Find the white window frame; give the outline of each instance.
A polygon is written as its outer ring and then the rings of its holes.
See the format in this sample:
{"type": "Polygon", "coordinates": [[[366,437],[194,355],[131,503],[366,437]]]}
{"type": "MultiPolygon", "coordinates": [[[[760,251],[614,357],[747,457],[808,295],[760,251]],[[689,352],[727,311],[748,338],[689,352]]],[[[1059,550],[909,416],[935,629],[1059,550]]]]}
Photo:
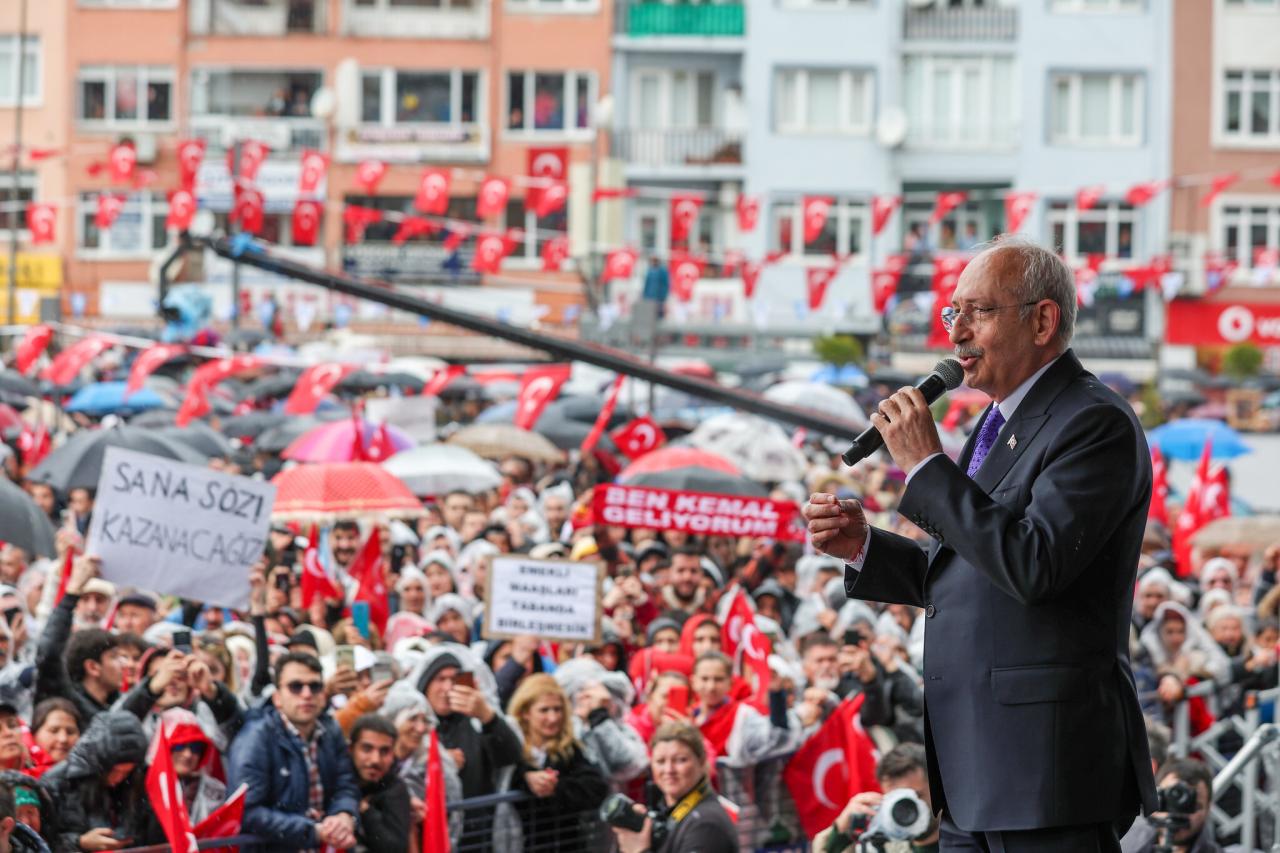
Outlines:
{"type": "Polygon", "coordinates": [[[1280,65],[1274,68],[1223,67],[1216,84],[1220,109],[1220,115],[1215,130],[1219,139],[1230,146],[1271,148],[1280,145],[1280,65]],[[1270,75],[1267,91],[1270,101],[1269,130],[1264,133],[1254,133],[1251,129],[1251,118],[1250,103],[1255,90],[1253,76],[1257,73],[1266,73],[1270,75]],[[1228,113],[1228,97],[1232,91],[1239,91],[1241,105],[1239,130],[1232,131],[1227,128],[1228,113]],[[1241,79],[1237,85],[1228,81],[1228,74],[1241,73],[1241,79]]]}
{"type": "MultiPolygon", "coordinates": [[[[35,72],[29,80],[23,79],[25,91],[22,99],[24,107],[39,107],[43,105],[43,73],[44,69],[42,47],[43,42],[39,34],[28,33],[23,41],[23,54],[34,57],[35,72]]],[[[18,35],[13,33],[0,34],[0,43],[6,43],[12,59],[11,78],[14,82],[14,92],[8,98],[0,94],[0,107],[16,107],[17,85],[18,72],[21,67],[17,49],[18,35]]]]}
{"type": "Polygon", "coordinates": [[[1226,230],[1230,226],[1236,226],[1239,234],[1235,259],[1241,268],[1252,268],[1254,248],[1280,248],[1280,195],[1273,194],[1259,195],[1224,195],[1214,202],[1214,226],[1212,232],[1212,244],[1214,249],[1225,254],[1227,250],[1226,230]],[[1255,246],[1251,241],[1250,233],[1255,222],[1254,210],[1265,208],[1264,223],[1267,230],[1265,245],[1255,246]]]}
{"type": "Polygon", "coordinates": [[[504,137],[544,140],[558,139],[579,140],[594,138],[596,130],[594,124],[594,109],[598,96],[599,79],[595,71],[578,69],[507,68],[502,71],[503,107],[501,126],[504,137]],[[577,84],[579,78],[585,77],[588,82],[587,128],[580,128],[575,126],[560,128],[536,129],[533,125],[534,121],[535,81],[538,74],[548,75],[557,74],[566,77],[564,114],[569,125],[568,117],[578,115],[577,84]],[[511,104],[510,74],[524,74],[524,128],[509,128],[511,104]]]}
{"type": "Polygon", "coordinates": [[[631,92],[631,128],[641,131],[678,130],[710,130],[720,128],[722,120],[722,106],[717,95],[725,91],[720,75],[712,68],[680,69],[656,67],[635,68],[630,78],[631,92]],[[659,103],[659,122],[653,126],[645,123],[641,110],[641,89],[645,80],[656,80],[659,103]],[[675,119],[676,89],[676,74],[686,74],[689,78],[689,101],[685,106],[692,123],[679,124],[675,119]],[[710,75],[711,81],[710,121],[706,126],[698,123],[698,78],[702,75],[710,75]]]}
{"type": "Polygon", "coordinates": [[[856,9],[868,9],[872,7],[872,0],[780,0],[780,6],[785,9],[840,12],[856,9]]]}
{"type": "Polygon", "coordinates": [[[955,227],[955,238],[958,242],[962,239],[968,224],[974,224],[979,243],[988,238],[983,235],[992,235],[994,230],[991,226],[984,205],[974,201],[967,201],[952,210],[938,222],[931,222],[935,203],[931,201],[926,204],[918,202],[908,202],[903,208],[901,218],[902,233],[904,238],[909,233],[912,226],[918,224],[922,226],[927,244],[931,251],[944,252],[967,251],[957,248],[941,248],[942,226],[944,222],[952,222],[955,227]]]}
{"type": "Polygon", "coordinates": [[[1104,255],[1109,259],[1114,258],[1125,262],[1136,261],[1140,255],[1142,224],[1141,208],[1134,208],[1119,200],[1100,200],[1093,208],[1082,212],[1077,209],[1075,199],[1054,198],[1046,200],[1045,239],[1047,244],[1052,244],[1054,225],[1063,225],[1063,239],[1061,247],[1051,246],[1054,250],[1061,248],[1062,255],[1070,264],[1084,260],[1084,256],[1079,253],[1078,240],[1078,226],[1083,223],[1103,223],[1106,228],[1104,255]],[[1131,225],[1131,246],[1129,258],[1119,258],[1119,237],[1120,225],[1127,222],[1131,225]],[[1065,208],[1053,206],[1065,203],[1065,208]]]}
{"type": "MultiPolygon", "coordinates": [[[[919,63],[922,83],[920,113],[932,120],[934,95],[933,79],[936,66],[945,65],[952,67],[951,113],[945,137],[936,129],[924,123],[910,122],[906,143],[911,147],[957,150],[1009,150],[1019,145],[1021,112],[1018,60],[1011,54],[912,54],[904,57],[904,87],[907,79],[905,62],[919,63]],[[980,76],[978,110],[970,117],[972,125],[983,130],[977,139],[966,139],[961,136],[965,114],[961,93],[963,68],[977,66],[980,76]],[[1010,78],[1008,113],[1010,124],[1006,135],[1002,137],[1002,130],[992,127],[993,93],[997,62],[1007,61],[1010,78]]],[[[908,94],[904,90],[904,104],[908,94]]]]}
{"type": "MultiPolygon", "coordinates": [[[[830,265],[832,258],[832,253],[815,251],[804,242],[804,230],[801,210],[803,203],[802,195],[778,198],[770,204],[768,223],[768,251],[782,250],[781,243],[775,243],[779,230],[779,222],[785,216],[791,216],[791,252],[785,257],[789,262],[812,266],[830,265]]],[[[843,256],[850,254],[852,224],[856,222],[861,250],[850,258],[851,263],[858,264],[863,262],[870,239],[871,213],[869,200],[864,197],[850,196],[835,198],[828,215],[836,221],[836,254],[843,256]]]]}
{"type": "MultiPolygon", "coordinates": [[[[454,9],[450,0],[440,0],[439,8],[424,7],[420,8],[402,5],[393,5],[391,0],[369,0],[365,2],[358,0],[349,0],[352,7],[360,9],[367,12],[375,10],[390,14],[400,13],[417,14],[428,14],[435,13],[448,14],[453,13],[462,14],[480,12],[483,7],[483,0],[472,0],[471,5],[454,9]]],[[[327,0],[317,0],[317,2],[327,2],[327,0]]]]}
{"type": "Polygon", "coordinates": [[[780,135],[839,135],[868,136],[871,131],[874,112],[874,74],[870,69],[854,68],[780,67],[774,69],[774,131],[780,135]],[[835,72],[838,76],[840,114],[834,129],[820,129],[807,127],[804,116],[808,113],[807,99],[810,74],[835,72]],[[855,87],[862,89],[863,105],[862,115],[852,115],[852,103],[855,87]],[[787,122],[783,115],[783,100],[791,100],[797,117],[794,123],[787,122]],[[794,85],[794,100],[788,90],[790,85],[794,85]]]}
{"type": "Polygon", "coordinates": [[[154,219],[166,217],[168,212],[168,203],[164,194],[146,191],[127,193],[126,210],[140,204],[143,221],[142,229],[144,237],[143,245],[137,248],[119,249],[112,246],[112,229],[100,230],[100,243],[98,247],[85,247],[85,218],[96,215],[99,192],[80,193],[75,210],[75,254],[77,258],[97,260],[134,260],[151,258],[163,245],[151,245],[154,219]]]}
{"type": "Polygon", "coordinates": [[[468,124],[482,127],[487,116],[485,104],[486,83],[484,69],[454,68],[361,68],[361,96],[360,113],[362,125],[387,127],[404,126],[462,127],[468,124]],[[397,121],[395,115],[397,77],[401,74],[448,74],[450,78],[450,113],[454,118],[447,122],[419,122],[397,121]],[[376,122],[363,121],[363,77],[380,74],[380,116],[376,122]],[[476,74],[474,120],[468,123],[461,120],[462,110],[462,89],[463,74],[476,74]]]}
{"type": "Polygon", "coordinates": [[[600,0],[505,0],[504,7],[506,12],[514,14],[536,14],[561,15],[594,14],[600,11],[600,0]]]}
{"type": "Polygon", "coordinates": [[[1109,14],[1140,13],[1144,11],[1144,0],[1103,0],[1101,5],[1095,0],[1055,0],[1050,0],[1050,11],[1054,13],[1079,14],[1109,14]]]}
{"type": "MultiPolygon", "coordinates": [[[[0,201],[0,204],[15,204],[23,205],[38,198],[38,179],[35,171],[20,169],[18,173],[19,191],[26,190],[31,192],[31,198],[26,200],[22,199],[15,200],[0,201]]],[[[0,178],[0,192],[11,193],[13,188],[11,172],[0,178]]],[[[20,241],[30,240],[29,228],[18,228],[18,236],[20,241]]],[[[11,238],[13,229],[7,228],[0,228],[0,239],[6,239],[11,238]]],[[[3,214],[25,215],[25,209],[16,208],[10,209],[4,209],[3,214]]]]}
{"type": "Polygon", "coordinates": [[[1092,148],[1103,147],[1138,147],[1143,143],[1145,118],[1145,78],[1141,72],[1070,71],[1049,73],[1049,96],[1048,137],[1051,145],[1092,148]],[[1082,136],[1082,95],[1085,79],[1099,77],[1107,78],[1109,103],[1108,134],[1100,139],[1082,136]],[[1126,81],[1131,80],[1134,88],[1133,101],[1135,110],[1132,133],[1126,134],[1121,131],[1123,124],[1123,92],[1126,81]],[[1066,81],[1068,88],[1068,111],[1066,132],[1059,134],[1055,127],[1057,111],[1058,83],[1066,81]]]}
{"type": "Polygon", "coordinates": [[[126,129],[149,130],[171,129],[176,126],[176,117],[179,112],[177,75],[176,69],[170,66],[126,65],[104,65],[95,64],[81,66],[77,72],[75,82],[75,124],[84,129],[122,130],[126,129]],[[166,83],[170,86],[169,105],[169,118],[161,120],[152,120],[148,118],[116,119],[110,114],[114,113],[116,80],[120,72],[130,72],[137,75],[139,82],[139,110],[145,106],[146,87],[152,83],[166,83]],[[83,85],[90,82],[105,82],[105,107],[109,115],[103,119],[91,119],[83,117],[84,105],[83,85]]]}
{"type": "Polygon", "coordinates": [[[86,8],[131,9],[176,9],[179,5],[179,0],[77,0],[77,5],[86,8]]]}

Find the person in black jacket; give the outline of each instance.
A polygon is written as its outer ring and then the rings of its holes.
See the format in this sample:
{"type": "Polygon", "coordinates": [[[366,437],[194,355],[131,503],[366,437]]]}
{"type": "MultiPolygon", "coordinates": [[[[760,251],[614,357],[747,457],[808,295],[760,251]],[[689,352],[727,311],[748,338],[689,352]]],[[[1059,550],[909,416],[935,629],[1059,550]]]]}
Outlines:
{"type": "Polygon", "coordinates": [[[395,762],[394,747],[397,734],[394,724],[377,714],[366,714],[356,720],[350,732],[351,753],[360,791],[360,818],[357,833],[357,850],[372,853],[402,853],[409,848],[409,835],[411,824],[409,791],[403,779],[391,772],[395,762]]]}
{"type": "Polygon", "coordinates": [[[50,697],[66,698],[76,705],[81,719],[86,725],[98,714],[108,709],[118,699],[121,680],[120,641],[118,637],[99,628],[86,628],[71,634],[74,613],[82,590],[98,573],[100,561],[93,555],[81,555],[74,561],[66,593],[52,613],[40,638],[36,661],[35,705],[50,697]]]}
{"type": "Polygon", "coordinates": [[[34,829],[17,820],[17,808],[15,792],[8,782],[0,782],[0,853],[49,853],[50,848],[34,829]]]}

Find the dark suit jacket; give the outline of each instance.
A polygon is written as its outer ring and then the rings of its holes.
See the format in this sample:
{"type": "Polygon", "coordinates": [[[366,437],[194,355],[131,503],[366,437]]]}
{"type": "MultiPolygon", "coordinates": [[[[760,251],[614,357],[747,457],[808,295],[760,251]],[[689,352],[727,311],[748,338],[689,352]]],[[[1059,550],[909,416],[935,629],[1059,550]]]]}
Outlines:
{"type": "Polygon", "coordinates": [[[1128,405],[1083,368],[1069,350],[1028,391],[973,480],[965,475],[977,429],[957,465],[943,455],[932,459],[913,476],[898,510],[934,538],[926,554],[914,541],[874,528],[862,571],[846,570],[846,587],[851,597],[926,608],[924,668],[926,736],[932,801],[966,831],[1014,830],[1127,820],[1154,807],[1154,788],[1144,726],[1129,664],[1128,639],[1133,585],[1153,485],[1149,454],[1141,426],[1128,405]]]}

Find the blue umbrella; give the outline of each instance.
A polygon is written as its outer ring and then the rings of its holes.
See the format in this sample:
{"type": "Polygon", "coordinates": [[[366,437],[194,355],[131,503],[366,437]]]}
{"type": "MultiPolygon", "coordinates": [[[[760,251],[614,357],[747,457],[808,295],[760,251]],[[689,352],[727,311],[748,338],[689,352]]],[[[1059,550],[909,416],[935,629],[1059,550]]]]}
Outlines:
{"type": "Polygon", "coordinates": [[[1169,422],[1150,431],[1148,437],[1150,442],[1158,447],[1167,459],[1196,460],[1200,458],[1205,442],[1212,439],[1212,459],[1231,459],[1252,452],[1237,431],[1217,419],[1186,418],[1169,422]]]}
{"type": "Polygon", "coordinates": [[[173,401],[166,400],[150,388],[144,387],[125,398],[126,381],[113,381],[89,384],[78,390],[63,409],[68,412],[80,412],[95,416],[124,412],[136,412],[173,405],[173,401]]]}
{"type": "Polygon", "coordinates": [[[868,375],[854,364],[847,364],[840,366],[827,364],[810,376],[810,381],[843,387],[852,387],[863,388],[868,385],[868,375]]]}

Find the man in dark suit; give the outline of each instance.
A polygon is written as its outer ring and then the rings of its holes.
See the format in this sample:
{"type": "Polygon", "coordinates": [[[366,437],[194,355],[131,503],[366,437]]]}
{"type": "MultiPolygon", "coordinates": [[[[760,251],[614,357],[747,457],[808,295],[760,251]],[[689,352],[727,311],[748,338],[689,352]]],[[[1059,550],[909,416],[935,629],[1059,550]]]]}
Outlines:
{"type": "Polygon", "coordinates": [[[899,511],[932,537],[927,553],[911,540],[868,526],[859,502],[816,493],[804,510],[815,547],[846,561],[846,587],[850,597],[922,607],[926,619],[924,669],[926,737],[932,800],[942,812],[942,850],[1041,851],[1119,850],[1118,840],[1140,810],[1154,809],[1154,789],[1144,727],[1127,655],[1133,583],[1150,499],[1152,473],[1143,431],[1130,407],[1083,368],[1069,347],[1077,307],[1073,274],[1056,255],[1028,241],[1008,237],[983,251],[967,266],[943,315],[968,385],[994,398],[956,464],[944,455],[928,406],[918,389],[904,388],[883,402],[872,418],[895,462],[909,475],[899,511]]]}

